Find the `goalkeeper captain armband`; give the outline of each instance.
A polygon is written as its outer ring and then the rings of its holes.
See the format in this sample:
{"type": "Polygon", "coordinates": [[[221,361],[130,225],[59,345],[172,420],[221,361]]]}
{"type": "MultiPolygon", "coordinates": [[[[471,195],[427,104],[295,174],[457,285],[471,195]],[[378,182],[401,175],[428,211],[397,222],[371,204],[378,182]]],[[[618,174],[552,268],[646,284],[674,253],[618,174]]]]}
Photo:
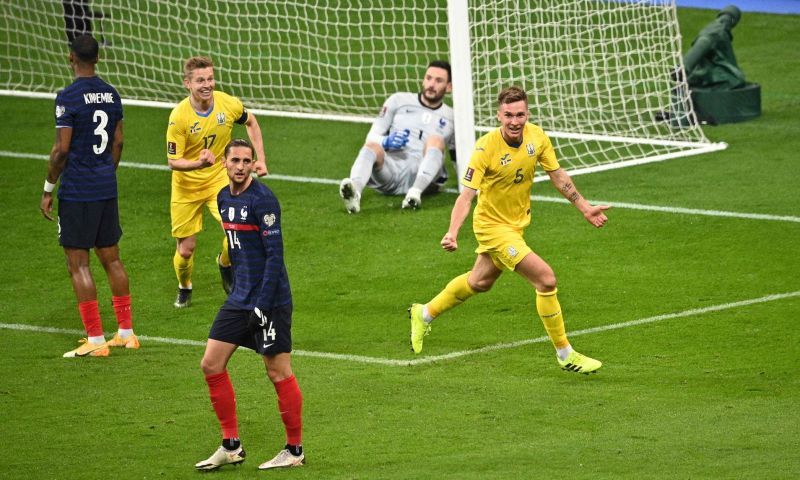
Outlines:
{"type": "Polygon", "coordinates": [[[387,151],[392,150],[399,150],[405,147],[409,140],[410,131],[407,129],[400,132],[392,132],[383,139],[382,143],[382,147],[387,151]]]}

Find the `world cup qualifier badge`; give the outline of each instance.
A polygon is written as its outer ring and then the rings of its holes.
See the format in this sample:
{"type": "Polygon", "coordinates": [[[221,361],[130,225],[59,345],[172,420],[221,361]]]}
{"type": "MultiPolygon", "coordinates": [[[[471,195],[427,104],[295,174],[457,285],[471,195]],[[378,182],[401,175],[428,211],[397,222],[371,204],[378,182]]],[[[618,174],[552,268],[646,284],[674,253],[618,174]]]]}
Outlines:
{"type": "Polygon", "coordinates": [[[467,181],[471,181],[473,177],[474,171],[474,169],[472,168],[467,168],[467,169],[464,176],[464,180],[467,181]]]}
{"type": "Polygon", "coordinates": [[[168,154],[173,155],[177,154],[176,153],[176,144],[177,143],[169,141],[171,142],[168,142],[168,154]]]}

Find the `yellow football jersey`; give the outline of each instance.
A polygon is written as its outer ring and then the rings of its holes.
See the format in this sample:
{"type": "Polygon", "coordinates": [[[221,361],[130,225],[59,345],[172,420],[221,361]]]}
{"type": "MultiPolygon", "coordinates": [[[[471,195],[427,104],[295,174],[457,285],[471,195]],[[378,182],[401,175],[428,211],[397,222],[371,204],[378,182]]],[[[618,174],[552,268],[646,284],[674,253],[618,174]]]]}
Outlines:
{"type": "Polygon", "coordinates": [[[182,190],[193,191],[205,189],[214,184],[227,183],[227,177],[222,162],[225,148],[231,139],[231,134],[234,123],[245,123],[248,113],[239,99],[219,91],[213,91],[213,106],[210,112],[201,115],[194,110],[188,97],[182,101],[172,110],[166,135],[167,145],[167,155],[169,159],[185,158],[189,160],[196,160],[202,150],[208,148],[213,152],[217,160],[213,166],[190,171],[172,171],[173,190],[176,186],[182,190]]]}
{"type": "Polygon", "coordinates": [[[526,123],[521,144],[517,146],[509,145],[502,136],[500,127],[483,136],[477,141],[467,169],[460,182],[465,186],[479,191],[478,202],[473,214],[473,226],[475,233],[498,227],[510,227],[515,230],[521,230],[530,224],[530,197],[536,163],[540,163],[546,172],[560,169],[551,141],[541,128],[530,123],[526,123]]]}

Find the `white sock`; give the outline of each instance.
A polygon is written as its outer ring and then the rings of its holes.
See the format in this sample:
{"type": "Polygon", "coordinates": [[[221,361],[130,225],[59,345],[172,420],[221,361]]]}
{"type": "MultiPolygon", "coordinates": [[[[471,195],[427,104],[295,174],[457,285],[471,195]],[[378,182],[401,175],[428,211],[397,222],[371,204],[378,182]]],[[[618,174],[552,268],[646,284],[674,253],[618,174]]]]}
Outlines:
{"type": "Polygon", "coordinates": [[[419,166],[413,186],[415,188],[422,192],[424,192],[428,187],[438,176],[441,170],[443,163],[443,152],[437,148],[430,147],[432,148],[428,148],[419,166]]]}
{"type": "Polygon", "coordinates": [[[179,281],[179,288],[182,289],[187,289],[191,290],[192,288],[192,284],[187,285],[189,286],[183,286],[179,281]]]}
{"type": "Polygon", "coordinates": [[[432,322],[434,318],[430,315],[427,305],[424,305],[423,308],[422,317],[423,315],[423,321],[426,323],[430,323],[432,322]]]}
{"type": "Polygon", "coordinates": [[[99,336],[92,336],[88,337],[88,342],[92,344],[97,345],[105,343],[105,339],[103,335],[99,336]]]}
{"type": "Polygon", "coordinates": [[[373,167],[376,160],[376,153],[367,147],[362,147],[357,156],[351,168],[350,177],[356,190],[359,195],[368,182],[372,173],[373,167]]]}
{"type": "Polygon", "coordinates": [[[557,355],[559,359],[563,361],[567,359],[567,358],[573,350],[573,349],[570,344],[566,347],[562,348],[557,348],[557,355]]]}
{"type": "Polygon", "coordinates": [[[119,328],[117,332],[120,338],[125,339],[129,337],[133,334],[133,329],[125,329],[119,328]]]}

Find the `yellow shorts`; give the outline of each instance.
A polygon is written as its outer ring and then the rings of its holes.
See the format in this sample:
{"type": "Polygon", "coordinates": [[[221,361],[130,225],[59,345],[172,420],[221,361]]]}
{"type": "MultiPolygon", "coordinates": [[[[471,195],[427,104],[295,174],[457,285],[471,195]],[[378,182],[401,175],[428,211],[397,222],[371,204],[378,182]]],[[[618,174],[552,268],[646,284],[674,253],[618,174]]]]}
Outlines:
{"type": "Polygon", "coordinates": [[[206,189],[201,191],[189,192],[182,191],[173,186],[170,205],[171,223],[171,233],[174,238],[185,238],[196,234],[202,230],[203,219],[202,214],[203,205],[207,207],[213,217],[221,224],[221,217],[217,207],[217,203],[216,198],[219,191],[225,184],[206,189]]]}
{"type": "Polygon", "coordinates": [[[516,267],[532,250],[526,243],[522,236],[522,232],[505,229],[489,230],[475,233],[478,242],[478,246],[474,253],[485,253],[489,255],[495,266],[501,270],[505,269],[514,271],[516,267]]]}

